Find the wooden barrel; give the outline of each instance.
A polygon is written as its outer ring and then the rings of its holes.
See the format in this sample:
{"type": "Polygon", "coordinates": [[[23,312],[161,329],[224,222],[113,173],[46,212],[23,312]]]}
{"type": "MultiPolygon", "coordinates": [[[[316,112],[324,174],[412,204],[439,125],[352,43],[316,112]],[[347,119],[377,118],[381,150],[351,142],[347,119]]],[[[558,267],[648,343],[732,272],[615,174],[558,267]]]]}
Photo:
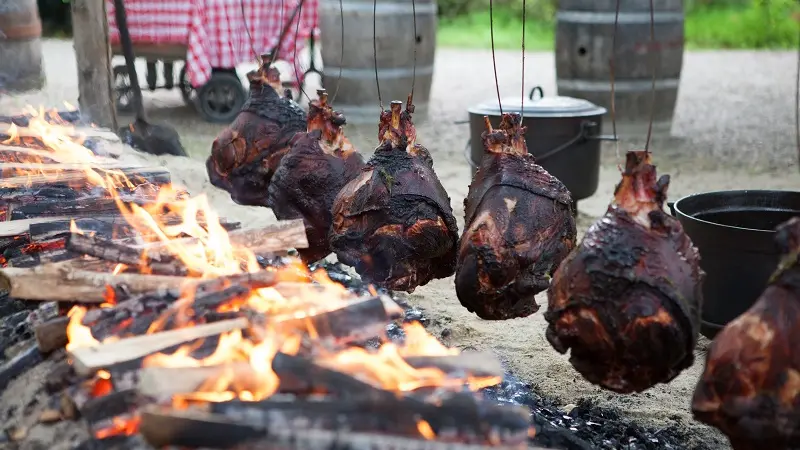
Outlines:
{"type": "Polygon", "coordinates": [[[616,2],[621,1],[615,51],[615,102],[618,133],[624,136],[645,136],[653,107],[653,134],[669,135],[677,98],[684,51],[684,17],[682,0],[654,0],[654,26],[655,42],[650,41],[650,0],[560,0],[557,15],[556,40],[556,70],[559,95],[586,99],[611,111],[611,89],[609,63],[612,52],[616,2]],[[654,103],[652,91],[653,65],[656,75],[654,103]],[[655,64],[651,61],[655,51],[655,64]]]}
{"type": "Polygon", "coordinates": [[[44,86],[45,80],[42,57],[41,38],[42,29],[36,0],[0,0],[0,91],[16,92],[39,89],[44,86]]]}
{"type": "Polygon", "coordinates": [[[416,79],[414,92],[415,118],[419,122],[426,117],[432,82],[436,42],[437,10],[436,0],[416,0],[416,16],[417,32],[414,36],[414,16],[411,2],[407,0],[378,0],[375,7],[372,0],[342,0],[341,10],[339,0],[320,0],[319,10],[322,46],[321,51],[324,66],[323,85],[332,95],[338,89],[334,107],[344,113],[349,123],[378,123],[378,91],[376,86],[373,44],[373,17],[376,17],[376,30],[377,62],[380,91],[385,108],[393,100],[405,101],[411,90],[414,61],[414,50],[416,46],[416,79]],[[344,58],[342,54],[342,14],[344,18],[344,58]],[[342,77],[339,82],[339,69],[342,77]]]}

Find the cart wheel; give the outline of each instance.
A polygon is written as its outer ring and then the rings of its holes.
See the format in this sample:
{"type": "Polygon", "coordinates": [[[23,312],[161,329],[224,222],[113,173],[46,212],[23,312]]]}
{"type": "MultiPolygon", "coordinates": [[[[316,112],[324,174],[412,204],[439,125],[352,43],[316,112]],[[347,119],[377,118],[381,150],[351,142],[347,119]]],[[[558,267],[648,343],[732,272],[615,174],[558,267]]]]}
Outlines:
{"type": "Polygon", "coordinates": [[[122,65],[113,67],[113,71],[115,83],[115,99],[117,112],[126,113],[132,112],[134,108],[133,101],[133,95],[130,78],[126,66],[120,66],[122,65]]]}
{"type": "Polygon", "coordinates": [[[246,99],[246,93],[236,73],[218,71],[213,73],[211,79],[198,90],[198,109],[200,113],[206,121],[220,123],[228,123],[232,121],[241,109],[246,99]]]}
{"type": "Polygon", "coordinates": [[[194,89],[189,81],[185,66],[181,68],[179,75],[179,86],[181,93],[181,95],[186,105],[190,106],[194,106],[192,98],[192,94],[194,91],[194,89]]]}

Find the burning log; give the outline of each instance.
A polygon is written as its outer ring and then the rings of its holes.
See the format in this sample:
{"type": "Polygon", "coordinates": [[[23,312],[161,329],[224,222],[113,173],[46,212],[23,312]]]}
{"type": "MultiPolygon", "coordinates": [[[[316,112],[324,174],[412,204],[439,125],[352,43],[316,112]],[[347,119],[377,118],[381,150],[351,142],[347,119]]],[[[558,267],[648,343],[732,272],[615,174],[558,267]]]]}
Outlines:
{"type": "MultiPolygon", "coordinates": [[[[380,433],[364,433],[352,432],[339,429],[333,430],[315,429],[300,425],[276,423],[269,427],[248,422],[241,423],[221,415],[195,409],[179,410],[154,406],[143,410],[140,428],[140,432],[151,445],[161,447],[170,445],[194,448],[234,448],[240,450],[273,449],[316,450],[320,449],[341,450],[364,450],[381,449],[404,450],[519,450],[520,444],[494,445],[481,445],[452,442],[441,442],[406,437],[390,436],[380,433]]],[[[540,450],[536,447],[528,450],[540,450]]]]}
{"type": "Polygon", "coordinates": [[[76,413],[90,424],[94,424],[113,417],[120,416],[134,412],[137,407],[143,404],[142,400],[134,389],[127,389],[125,390],[111,392],[100,396],[88,398],[78,405],[73,403],[73,407],[76,413]]]}
{"type": "Polygon", "coordinates": [[[548,325],[545,337],[558,352],[565,353],[571,349],[570,363],[589,381],[619,393],[640,392],[660,383],[667,383],[692,364],[700,326],[701,284],[703,273],[699,266],[699,254],[677,220],[662,210],[670,177],[662,176],[657,182],[655,166],[650,164],[650,154],[644,150],[627,152],[626,166],[615,192],[615,197],[606,214],[590,228],[580,245],[564,260],[555,274],[548,292],[549,308],[545,315],[548,325]]]}
{"type": "Polygon", "coordinates": [[[157,253],[153,254],[91,235],[73,232],[66,239],[66,249],[74,252],[99,258],[108,261],[138,267],[141,272],[149,271],[154,274],[178,276],[184,276],[189,272],[184,264],[174,256],[157,253]]]}
{"type": "MultiPolygon", "coordinates": [[[[303,332],[312,328],[315,334],[322,338],[331,338],[343,343],[367,339],[380,335],[387,323],[396,318],[388,314],[385,304],[392,301],[382,297],[373,297],[350,302],[339,308],[307,316],[295,314],[275,315],[265,319],[287,334],[296,331],[303,332]]],[[[87,374],[100,369],[109,369],[113,366],[137,360],[149,355],[188,341],[219,334],[223,332],[246,327],[247,319],[239,318],[200,325],[188,329],[181,328],[148,335],[138,335],[93,347],[79,347],[73,350],[76,370],[81,374],[87,374]],[[202,335],[186,334],[187,330],[194,330],[202,335]],[[217,327],[231,327],[219,332],[217,327]]],[[[127,301],[112,308],[91,311],[92,317],[84,317],[82,324],[98,323],[103,328],[98,332],[92,327],[92,335],[100,341],[111,334],[101,330],[114,330],[113,336],[119,337],[134,327],[143,333],[150,327],[151,323],[163,314],[163,309],[142,317],[144,323],[130,322],[137,316],[126,313],[127,301]],[[120,323],[126,323],[126,328],[119,328],[120,323]]],[[[203,292],[202,287],[197,289],[197,294],[187,306],[195,311],[213,310],[232,301],[236,297],[245,298],[251,294],[252,285],[234,284],[220,291],[203,292]]]]}
{"type": "Polygon", "coordinates": [[[800,357],[794,347],[800,337],[800,329],[797,325],[800,316],[800,218],[794,218],[776,227],[775,240],[783,256],[766,289],[752,307],[731,322],[715,337],[707,353],[704,371],[695,390],[692,402],[692,410],[696,419],[717,428],[728,436],[735,450],[768,448],[781,449],[797,448],[800,444],[800,405],[797,400],[800,389],[800,357]]]}
{"type": "Polygon", "coordinates": [[[381,113],[379,136],[381,143],[359,176],[347,184],[336,197],[332,210],[331,246],[340,261],[354,267],[362,276],[381,287],[410,292],[436,278],[446,278],[455,272],[458,233],[449,198],[434,172],[432,159],[427,149],[416,143],[416,131],[410,117],[414,108],[410,95],[405,110],[401,112],[402,102],[392,101],[391,110],[381,113]]]}
{"type": "Polygon", "coordinates": [[[462,305],[483,319],[502,320],[529,316],[539,309],[534,297],[549,286],[550,278],[561,262],[575,246],[577,232],[570,193],[563,184],[535,162],[535,158],[527,152],[520,114],[505,113],[498,129],[492,129],[489,119],[485,118],[487,130],[483,134],[485,153],[465,201],[465,229],[461,239],[455,281],[456,293],[462,305]]]}
{"type": "Polygon", "coordinates": [[[364,160],[344,135],[345,118],[341,113],[334,111],[327,101],[328,96],[325,90],[318,90],[319,98],[309,104],[308,133],[299,133],[293,138],[291,148],[281,161],[270,183],[269,189],[268,204],[279,219],[304,219],[309,247],[298,252],[306,262],[314,262],[328,255],[331,251],[328,235],[332,221],[331,210],[335,197],[344,185],[356,177],[364,165],[364,160]]]}
{"type": "MultiPolygon", "coordinates": [[[[228,364],[198,367],[147,367],[139,370],[137,390],[141,395],[160,400],[167,400],[178,394],[186,394],[199,391],[202,386],[227,374],[236,380],[237,385],[247,390],[256,389],[263,382],[249,362],[236,362],[228,364]]],[[[479,377],[483,378],[496,377],[501,378],[505,375],[502,366],[494,355],[474,352],[465,352],[457,355],[437,356],[410,356],[403,358],[410,367],[417,368],[436,368],[449,375],[464,377],[479,377]]],[[[277,392],[296,394],[310,393],[309,389],[319,389],[314,393],[329,392],[342,393],[336,385],[337,380],[322,379],[312,386],[301,377],[289,376],[285,372],[277,392]],[[330,388],[327,383],[333,383],[330,388]]],[[[343,390],[346,393],[356,394],[360,385],[343,390]]]]}
{"type": "MultiPolygon", "coordinates": [[[[304,431],[321,429],[332,431],[344,427],[350,431],[372,431],[412,437],[432,437],[428,432],[440,438],[447,436],[449,441],[469,443],[488,443],[496,436],[503,436],[506,443],[519,445],[527,439],[529,430],[528,411],[524,408],[509,408],[479,401],[470,394],[456,394],[443,398],[436,404],[376,388],[349,375],[321,367],[304,358],[279,352],[273,360],[273,371],[280,377],[282,386],[288,379],[293,386],[298,380],[307,384],[305,392],[327,392],[333,397],[308,401],[292,397],[290,402],[275,396],[259,402],[234,401],[213,403],[209,406],[211,415],[230,418],[229,423],[244,424],[258,428],[269,435],[278,428],[291,427],[293,423],[303,423],[304,431]],[[425,427],[418,426],[420,420],[425,422],[425,427]]],[[[144,424],[146,415],[155,411],[151,409],[144,412],[141,432],[154,445],[195,445],[187,440],[192,433],[171,434],[180,431],[178,426],[163,425],[161,431],[172,435],[168,441],[155,442],[144,424]]],[[[231,434],[224,426],[217,435],[221,437],[231,434]]],[[[226,447],[237,443],[227,441],[218,444],[226,447]]],[[[182,426],[190,426],[185,421],[182,426]]]]}
{"type": "Polygon", "coordinates": [[[28,346],[11,359],[0,366],[0,390],[4,390],[11,381],[42,361],[44,358],[37,345],[33,344],[28,346]]]}
{"type": "Polygon", "coordinates": [[[447,374],[455,374],[466,375],[472,377],[496,377],[500,379],[505,375],[505,371],[501,363],[494,354],[486,352],[472,352],[466,351],[455,355],[438,356],[408,356],[403,359],[412,367],[417,368],[436,368],[447,374]]]}
{"type": "Polygon", "coordinates": [[[36,114],[30,113],[21,114],[10,116],[4,115],[0,115],[0,123],[11,124],[21,127],[28,127],[32,119],[44,121],[45,123],[57,125],[66,123],[71,124],[75,124],[81,122],[81,116],[79,110],[68,110],[64,111],[48,110],[41,114],[37,110],[36,114]]]}
{"type": "Polygon", "coordinates": [[[307,117],[303,109],[290,98],[283,97],[278,93],[283,91],[279,71],[274,67],[268,55],[262,55],[262,61],[258,71],[249,73],[250,87],[250,96],[235,120],[218,135],[212,145],[211,154],[206,164],[210,181],[214,186],[228,191],[235,202],[246,205],[267,206],[267,190],[272,177],[281,159],[289,149],[290,142],[294,135],[305,130],[307,117]]]}
{"type": "Polygon", "coordinates": [[[78,347],[68,351],[74,362],[75,371],[80,375],[90,375],[101,369],[106,369],[118,364],[142,358],[151,354],[157,353],[165,349],[197,340],[248,327],[249,321],[245,318],[240,318],[162,332],[132,337],[96,346],[78,347]]]}
{"type": "Polygon", "coordinates": [[[231,401],[210,403],[210,413],[228,417],[237,421],[256,425],[263,424],[268,431],[283,423],[307,423],[311,429],[335,430],[344,428],[350,432],[372,432],[416,438],[434,437],[448,441],[478,444],[489,444],[493,435],[505,437],[504,443],[520,444],[527,440],[529,427],[528,412],[525,408],[509,408],[486,402],[480,402],[470,393],[457,393],[439,400],[436,405],[410,397],[399,397],[392,393],[384,391],[389,395],[382,398],[373,397],[333,398],[306,400],[292,396],[276,397],[256,402],[231,401]],[[428,424],[434,436],[427,435],[419,425],[420,420],[428,424]]]}

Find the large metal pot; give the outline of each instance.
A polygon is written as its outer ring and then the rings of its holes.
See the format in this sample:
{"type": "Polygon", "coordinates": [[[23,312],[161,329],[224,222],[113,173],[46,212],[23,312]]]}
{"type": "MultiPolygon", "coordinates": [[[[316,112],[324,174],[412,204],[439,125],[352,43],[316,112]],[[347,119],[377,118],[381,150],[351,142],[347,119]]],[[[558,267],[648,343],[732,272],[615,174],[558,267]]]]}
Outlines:
{"type": "MultiPolygon", "coordinates": [[[[521,101],[519,97],[502,99],[502,112],[520,112],[523,117],[523,124],[527,129],[525,137],[528,150],[549,173],[561,180],[570,191],[574,201],[590,197],[596,192],[599,181],[600,155],[600,140],[614,140],[614,137],[602,136],[602,119],[606,109],[585,100],[568,97],[550,96],[545,98],[541,87],[534,87],[528,98],[521,101]]],[[[481,135],[485,130],[484,116],[488,116],[493,126],[498,126],[501,118],[501,109],[496,100],[476,106],[469,109],[470,139],[465,150],[465,155],[472,168],[473,176],[484,153],[481,135]]]]}
{"type": "Polygon", "coordinates": [[[776,268],[780,257],[774,238],[776,226],[800,214],[800,192],[760,190],[735,190],[710,192],[689,195],[669,204],[672,214],[676,216],[700,253],[701,259],[700,266],[706,273],[703,289],[704,303],[702,309],[702,321],[701,332],[710,339],[725,325],[748,309],[758,298],[764,290],[768,279],[776,268]]]}

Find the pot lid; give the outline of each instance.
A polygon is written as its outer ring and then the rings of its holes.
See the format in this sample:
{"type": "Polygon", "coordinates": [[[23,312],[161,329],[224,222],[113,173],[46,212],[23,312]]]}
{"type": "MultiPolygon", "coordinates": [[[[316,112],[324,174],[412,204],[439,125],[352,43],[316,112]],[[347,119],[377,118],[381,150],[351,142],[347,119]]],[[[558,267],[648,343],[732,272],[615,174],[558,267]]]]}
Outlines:
{"type": "MultiPolygon", "coordinates": [[[[521,102],[519,97],[502,99],[502,112],[520,112],[521,105],[523,117],[585,117],[605,114],[607,110],[587,100],[563,96],[543,96],[533,100],[526,98],[521,102]]],[[[481,104],[469,109],[468,113],[492,116],[500,116],[500,109],[496,100],[481,104]]]]}

